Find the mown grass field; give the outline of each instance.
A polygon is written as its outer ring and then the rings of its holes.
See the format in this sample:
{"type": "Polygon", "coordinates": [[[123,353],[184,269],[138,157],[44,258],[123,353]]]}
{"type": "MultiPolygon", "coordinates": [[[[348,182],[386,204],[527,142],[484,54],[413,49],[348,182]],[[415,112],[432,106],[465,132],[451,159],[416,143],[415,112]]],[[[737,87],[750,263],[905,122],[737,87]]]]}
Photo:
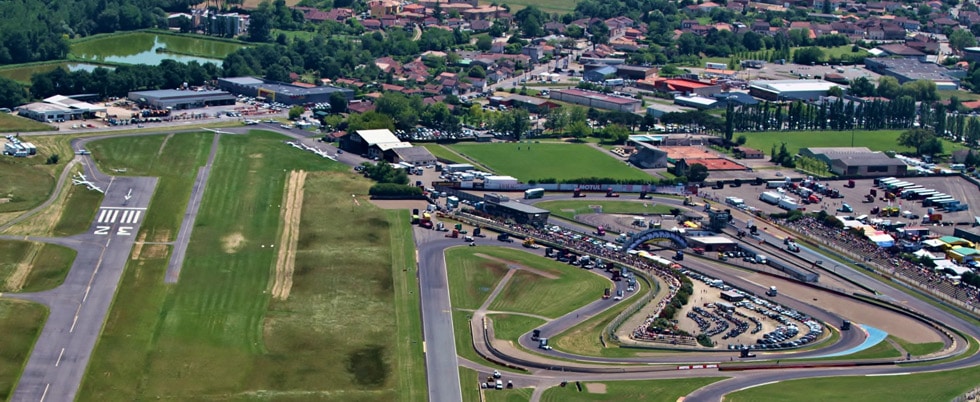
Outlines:
{"type": "Polygon", "coordinates": [[[533,392],[533,388],[520,388],[506,389],[506,388],[502,390],[488,389],[484,392],[485,400],[488,402],[495,402],[499,401],[504,402],[522,402],[529,401],[533,392]]]}
{"type": "Polygon", "coordinates": [[[0,299],[0,333],[4,337],[0,349],[0,400],[8,400],[13,392],[13,388],[20,376],[35,342],[46,319],[48,312],[43,305],[8,299],[0,299]]]}
{"type": "Polygon", "coordinates": [[[940,351],[945,346],[943,342],[912,343],[890,335],[889,339],[891,339],[898,343],[904,350],[914,356],[923,356],[940,351]]]}
{"type": "Polygon", "coordinates": [[[547,322],[538,318],[513,314],[494,314],[487,317],[492,320],[493,324],[495,338],[499,339],[512,341],[516,343],[520,336],[547,322]]]}
{"type": "Polygon", "coordinates": [[[746,401],[759,402],[797,400],[804,394],[807,400],[818,400],[822,401],[837,400],[880,402],[909,401],[949,401],[977,386],[977,378],[980,378],[980,367],[972,367],[966,369],[910,375],[877,377],[855,376],[823,378],[785,381],[753,388],[726,395],[725,401],[740,402],[746,401]]]}
{"type": "Polygon", "coordinates": [[[515,249],[492,247],[477,247],[479,252],[554,276],[554,279],[522,269],[516,271],[511,279],[490,305],[489,310],[527,313],[554,318],[558,317],[594,301],[601,297],[603,289],[612,285],[609,280],[585,270],[515,249]]]}
{"type": "MultiPolygon", "coordinates": [[[[773,144],[779,150],[780,145],[785,142],[788,151],[792,154],[799,152],[800,148],[809,147],[851,147],[852,131],[800,131],[798,132],[749,132],[735,133],[736,137],[744,135],[747,141],[746,146],[760,150],[769,155],[773,144]]],[[[858,130],[853,133],[853,147],[866,147],[874,151],[914,152],[913,149],[898,145],[897,140],[904,130],[886,130],[866,131],[858,130]]],[[[944,153],[948,154],[955,150],[963,148],[962,145],[943,140],[944,153]]]]}
{"type": "MultiPolygon", "coordinates": [[[[484,359],[474,350],[472,337],[469,323],[473,313],[466,311],[453,311],[452,314],[454,338],[458,356],[476,362],[492,367],[502,372],[524,372],[512,369],[503,366],[499,366],[492,362],[484,359]]],[[[477,334],[478,337],[483,335],[477,334]]]]}
{"type": "Polygon", "coordinates": [[[39,122],[37,121],[6,113],[0,113],[0,132],[9,133],[43,131],[52,130],[53,127],[39,122]]]}
{"type": "Polygon", "coordinates": [[[504,263],[478,257],[473,255],[474,251],[467,247],[456,247],[446,251],[446,262],[451,301],[454,308],[473,309],[479,308],[504,276],[508,269],[504,263]]]}
{"type": "MultiPolygon", "coordinates": [[[[420,360],[409,366],[397,361],[408,354],[401,351],[395,300],[407,300],[392,275],[393,269],[403,270],[407,256],[404,228],[392,227],[385,212],[362,200],[360,207],[351,202],[350,194],[366,194],[369,183],[349,173],[323,172],[345,167],[281,145],[282,136],[255,132],[248,136],[223,136],[178,285],[163,284],[167,253],[156,253],[130,263],[83,387],[81,400],[130,400],[162,398],[176,400],[252,399],[369,401],[402,399],[415,400],[425,394],[423,377],[403,370],[423,372],[420,360]],[[280,204],[288,171],[295,168],[311,172],[307,178],[291,292],[287,300],[270,300],[269,293],[279,237],[280,204]],[[392,239],[400,243],[392,254],[392,239]]],[[[143,154],[147,163],[156,156],[143,154]]]]}
{"type": "Polygon", "coordinates": [[[573,382],[566,387],[555,387],[547,389],[542,396],[541,401],[546,402],[602,401],[639,401],[662,402],[673,402],[695,390],[715,382],[725,379],[727,377],[702,377],[696,378],[632,381],[612,381],[602,382],[605,386],[605,393],[589,393],[585,383],[583,383],[583,391],[579,392],[573,382]]]}
{"type": "MultiPolygon", "coordinates": [[[[55,179],[53,170],[51,165],[45,165],[46,155],[39,155],[29,158],[17,158],[6,156],[0,157],[0,171],[4,177],[0,182],[0,212],[26,211],[40,204],[49,197],[54,187],[55,179]]],[[[0,117],[0,127],[5,123],[0,117]]]]}
{"type": "Polygon", "coordinates": [[[0,241],[0,292],[33,292],[55,288],[63,282],[76,256],[76,252],[69,248],[55,245],[22,241],[0,241]],[[19,264],[30,264],[30,270],[20,288],[11,288],[10,278],[19,264]]]}
{"type": "Polygon", "coordinates": [[[650,202],[608,201],[599,201],[560,200],[556,201],[545,201],[534,204],[537,207],[551,211],[551,215],[573,220],[576,215],[595,213],[593,206],[601,206],[602,213],[613,214],[649,215],[668,214],[674,207],[667,205],[650,202]]]}
{"type": "Polygon", "coordinates": [[[459,369],[461,390],[463,401],[480,401],[480,388],[479,384],[481,379],[476,371],[461,367],[459,369]]]}
{"type": "Polygon", "coordinates": [[[394,302],[397,333],[396,346],[398,389],[402,400],[415,401],[424,401],[427,397],[427,385],[423,349],[421,339],[422,329],[420,301],[417,290],[415,255],[415,247],[409,210],[387,210],[387,216],[391,229],[392,263],[391,267],[394,286],[394,302]]]}
{"type": "Polygon", "coordinates": [[[450,146],[452,149],[491,168],[498,174],[512,176],[525,181],[550,178],[561,180],[595,177],[603,178],[652,180],[653,177],[586,144],[539,143],[535,144],[495,143],[485,144],[461,143],[450,146]]]}
{"type": "Polygon", "coordinates": [[[590,356],[619,357],[634,356],[640,349],[627,349],[615,347],[603,347],[599,339],[607,325],[629,306],[630,302],[625,303],[619,303],[615,306],[600,313],[556,336],[552,336],[550,342],[556,349],[590,356]]]}
{"type": "Polygon", "coordinates": [[[440,144],[434,143],[427,143],[421,145],[425,148],[436,157],[439,159],[453,162],[454,163],[465,163],[466,161],[458,155],[444,146],[440,144]]]}
{"type": "Polygon", "coordinates": [[[91,225],[99,208],[103,199],[103,193],[90,190],[84,186],[72,186],[64,191],[68,192],[63,211],[70,211],[70,213],[62,213],[59,219],[53,229],[53,235],[61,237],[82,233],[91,225]]]}
{"type": "Polygon", "coordinates": [[[209,154],[214,134],[209,132],[112,138],[90,143],[88,149],[93,155],[100,169],[104,172],[113,172],[113,169],[126,169],[126,173],[111,173],[134,176],[147,176],[158,177],[157,185],[140,231],[140,236],[147,241],[165,242],[172,241],[176,236],[199,167],[204,165],[209,154]]]}

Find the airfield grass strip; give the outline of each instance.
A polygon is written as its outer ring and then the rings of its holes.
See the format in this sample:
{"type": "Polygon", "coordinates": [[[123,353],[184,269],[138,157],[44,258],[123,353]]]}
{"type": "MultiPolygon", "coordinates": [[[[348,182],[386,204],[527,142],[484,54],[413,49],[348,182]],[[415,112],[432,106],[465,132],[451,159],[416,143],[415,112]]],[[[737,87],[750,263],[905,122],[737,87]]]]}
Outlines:
{"type": "Polygon", "coordinates": [[[2,347],[0,347],[0,400],[9,400],[27,362],[31,351],[47,318],[48,310],[42,305],[18,300],[0,299],[0,332],[3,336],[2,347]]]}
{"type": "Polygon", "coordinates": [[[422,332],[421,309],[417,279],[417,266],[415,262],[415,247],[409,210],[389,210],[386,215],[391,226],[392,274],[394,281],[394,300],[397,334],[397,344],[396,348],[399,378],[398,387],[400,401],[425,401],[428,397],[424,356],[421,338],[422,332]]]}

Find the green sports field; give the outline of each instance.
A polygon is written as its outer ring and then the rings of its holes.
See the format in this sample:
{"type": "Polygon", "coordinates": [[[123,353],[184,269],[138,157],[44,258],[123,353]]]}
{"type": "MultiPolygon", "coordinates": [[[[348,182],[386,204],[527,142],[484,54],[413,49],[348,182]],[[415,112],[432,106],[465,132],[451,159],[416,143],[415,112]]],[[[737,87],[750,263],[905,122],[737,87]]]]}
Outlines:
{"type": "MultiPolygon", "coordinates": [[[[786,143],[787,150],[792,154],[798,153],[801,148],[810,147],[852,147],[852,135],[853,133],[853,147],[866,147],[874,151],[914,152],[913,149],[898,145],[897,140],[904,130],[885,130],[867,131],[857,130],[853,132],[849,131],[802,131],[780,132],[750,132],[736,133],[734,137],[744,135],[747,141],[745,146],[763,151],[768,156],[771,151],[772,146],[776,146],[778,152],[781,144],[786,143]]],[[[943,140],[945,154],[954,150],[963,148],[963,146],[943,140]]]]}
{"type": "Polygon", "coordinates": [[[491,168],[498,174],[513,176],[523,181],[547,179],[567,180],[592,177],[621,179],[654,180],[652,176],[594,148],[586,144],[541,143],[533,144],[497,143],[485,144],[463,143],[450,146],[452,149],[491,168]]]}

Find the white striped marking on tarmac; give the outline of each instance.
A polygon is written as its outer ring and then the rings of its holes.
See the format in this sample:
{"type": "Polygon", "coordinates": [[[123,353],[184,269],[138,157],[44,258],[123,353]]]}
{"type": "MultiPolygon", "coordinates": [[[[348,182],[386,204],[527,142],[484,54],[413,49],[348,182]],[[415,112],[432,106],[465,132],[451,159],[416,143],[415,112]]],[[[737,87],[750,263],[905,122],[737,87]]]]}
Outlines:
{"type": "Polygon", "coordinates": [[[49,389],[50,385],[50,383],[49,383],[47,384],[46,384],[45,388],[39,401],[39,402],[43,402],[49,389]]]}
{"type": "Polygon", "coordinates": [[[55,364],[55,367],[58,367],[65,351],[65,348],[62,348],[60,353],[55,364]]]}
{"type": "Polygon", "coordinates": [[[870,374],[864,375],[867,377],[874,377],[895,376],[900,376],[909,375],[912,373],[908,372],[904,372],[900,373],[890,373],[874,374],[870,374]]]}
{"type": "Polygon", "coordinates": [[[113,207],[102,207],[97,218],[97,223],[116,223],[118,218],[119,223],[133,224],[138,222],[146,208],[113,207]]]}
{"type": "Polygon", "coordinates": [[[745,390],[757,387],[769,385],[779,383],[779,381],[772,381],[770,382],[762,383],[749,386],[742,388],[737,391],[740,391],[745,390]]]}

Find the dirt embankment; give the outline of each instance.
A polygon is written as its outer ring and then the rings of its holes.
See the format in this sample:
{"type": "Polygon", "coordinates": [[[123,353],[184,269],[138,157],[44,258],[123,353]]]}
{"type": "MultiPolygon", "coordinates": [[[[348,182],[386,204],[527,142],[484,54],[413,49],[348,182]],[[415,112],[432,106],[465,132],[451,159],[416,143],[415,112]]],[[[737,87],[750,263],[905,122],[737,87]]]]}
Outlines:
{"type": "Polygon", "coordinates": [[[288,298],[292,284],[292,278],[295,266],[295,260],[298,241],[301,213],[303,201],[303,192],[307,171],[291,171],[287,181],[282,208],[282,218],[284,225],[279,244],[280,246],[275,268],[275,278],[272,291],[273,299],[284,300],[288,298]]]}

